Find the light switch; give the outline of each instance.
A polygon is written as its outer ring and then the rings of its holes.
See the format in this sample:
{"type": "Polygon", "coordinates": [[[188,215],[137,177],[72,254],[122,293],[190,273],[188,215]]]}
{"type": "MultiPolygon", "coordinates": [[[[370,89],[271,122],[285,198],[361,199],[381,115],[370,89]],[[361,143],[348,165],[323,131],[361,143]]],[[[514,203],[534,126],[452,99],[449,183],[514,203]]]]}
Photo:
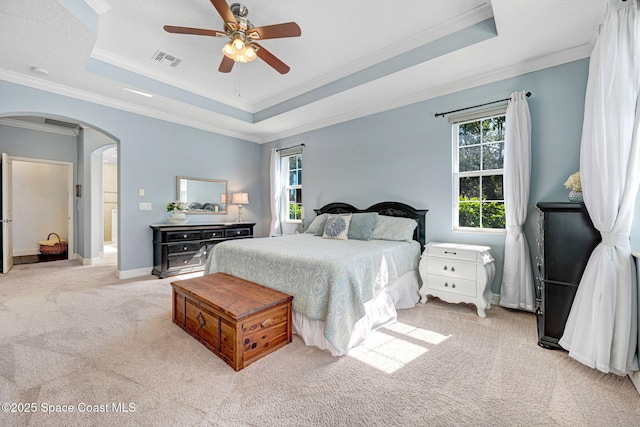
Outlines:
{"type": "Polygon", "coordinates": [[[139,191],[139,197],[144,197],[145,195],[145,190],[142,188],[140,188],[139,191]]]}
{"type": "Polygon", "coordinates": [[[150,203],[139,203],[139,210],[152,210],[152,204],[150,203]]]}

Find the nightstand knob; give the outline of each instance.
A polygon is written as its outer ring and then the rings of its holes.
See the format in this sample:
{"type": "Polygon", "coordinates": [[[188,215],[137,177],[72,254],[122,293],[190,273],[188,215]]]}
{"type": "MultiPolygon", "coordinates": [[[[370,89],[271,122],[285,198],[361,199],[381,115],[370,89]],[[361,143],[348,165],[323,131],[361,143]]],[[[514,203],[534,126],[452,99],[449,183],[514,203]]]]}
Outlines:
{"type": "Polygon", "coordinates": [[[454,272],[455,270],[455,268],[453,267],[451,267],[451,271],[454,272]]]}
{"type": "Polygon", "coordinates": [[[187,236],[185,233],[182,237],[186,239],[187,237],[187,236]]]}
{"type": "Polygon", "coordinates": [[[448,269],[448,268],[445,264],[444,269],[446,272],[448,269]]]}
{"type": "Polygon", "coordinates": [[[452,283],[452,288],[455,288],[456,287],[455,282],[453,285],[452,283]]]}
{"type": "Polygon", "coordinates": [[[444,286],[446,287],[450,286],[448,284],[448,282],[445,282],[444,286]]]}
{"type": "Polygon", "coordinates": [[[187,251],[188,249],[187,245],[186,247],[185,245],[183,248],[184,251],[187,251]]]}

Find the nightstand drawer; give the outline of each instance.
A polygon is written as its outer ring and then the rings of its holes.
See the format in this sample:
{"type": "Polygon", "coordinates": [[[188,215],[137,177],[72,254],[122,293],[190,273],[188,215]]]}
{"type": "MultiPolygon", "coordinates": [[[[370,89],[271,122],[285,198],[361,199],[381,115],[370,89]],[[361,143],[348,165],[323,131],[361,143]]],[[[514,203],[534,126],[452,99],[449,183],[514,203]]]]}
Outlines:
{"type": "Polygon", "coordinates": [[[475,263],[463,262],[456,260],[452,260],[440,258],[427,258],[427,267],[426,274],[433,274],[455,278],[460,278],[475,281],[476,273],[476,267],[475,263]]]}
{"type": "Polygon", "coordinates": [[[477,293],[476,290],[477,288],[476,281],[460,279],[428,274],[426,280],[426,284],[429,289],[439,290],[472,297],[476,297],[477,293]]]}
{"type": "Polygon", "coordinates": [[[463,260],[476,262],[478,258],[478,252],[473,250],[465,250],[464,245],[454,244],[437,244],[439,245],[427,246],[427,252],[430,257],[448,258],[454,260],[463,260]]]}

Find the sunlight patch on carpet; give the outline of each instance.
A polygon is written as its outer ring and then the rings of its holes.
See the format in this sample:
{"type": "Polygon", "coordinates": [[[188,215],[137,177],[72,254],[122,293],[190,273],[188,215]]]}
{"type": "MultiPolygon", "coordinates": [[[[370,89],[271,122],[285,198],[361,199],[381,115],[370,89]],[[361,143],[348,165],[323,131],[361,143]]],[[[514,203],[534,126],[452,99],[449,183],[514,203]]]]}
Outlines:
{"type": "Polygon", "coordinates": [[[350,350],[348,356],[389,374],[393,373],[429,351],[430,346],[438,345],[451,336],[420,328],[400,322],[396,322],[380,329],[369,336],[363,344],[350,350]]]}

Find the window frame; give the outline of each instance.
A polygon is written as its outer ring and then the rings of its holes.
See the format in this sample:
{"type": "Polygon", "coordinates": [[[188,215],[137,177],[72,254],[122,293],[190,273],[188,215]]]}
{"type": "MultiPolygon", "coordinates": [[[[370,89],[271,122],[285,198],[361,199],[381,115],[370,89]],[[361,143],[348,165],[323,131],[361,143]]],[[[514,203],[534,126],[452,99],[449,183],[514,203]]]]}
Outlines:
{"type": "MultiPolygon", "coordinates": [[[[450,118],[452,137],[452,151],[453,155],[452,176],[453,185],[452,196],[452,231],[457,232],[492,234],[506,234],[506,211],[505,214],[505,228],[464,227],[459,225],[460,193],[460,177],[478,177],[498,175],[503,175],[503,196],[502,203],[504,203],[504,181],[505,173],[504,162],[502,168],[498,169],[466,171],[462,172],[459,171],[460,163],[459,154],[460,150],[459,141],[459,126],[463,124],[499,117],[504,117],[506,126],[506,106],[486,110],[478,111],[450,118]]],[[[506,144],[506,130],[505,135],[504,144],[506,144]]]]}
{"type": "MultiPolygon", "coordinates": [[[[289,185],[290,162],[289,158],[299,156],[302,161],[302,151],[296,151],[294,152],[281,154],[281,173],[283,186],[282,187],[281,212],[281,216],[284,220],[285,223],[298,224],[302,223],[303,219],[291,219],[289,214],[290,212],[289,208],[290,204],[290,190],[294,189],[297,190],[299,189],[302,197],[302,178],[300,183],[295,185],[289,185]]],[[[302,165],[300,162],[300,167],[296,169],[302,173],[302,165]]],[[[302,208],[303,205],[301,199],[300,203],[296,203],[302,208]]]]}

